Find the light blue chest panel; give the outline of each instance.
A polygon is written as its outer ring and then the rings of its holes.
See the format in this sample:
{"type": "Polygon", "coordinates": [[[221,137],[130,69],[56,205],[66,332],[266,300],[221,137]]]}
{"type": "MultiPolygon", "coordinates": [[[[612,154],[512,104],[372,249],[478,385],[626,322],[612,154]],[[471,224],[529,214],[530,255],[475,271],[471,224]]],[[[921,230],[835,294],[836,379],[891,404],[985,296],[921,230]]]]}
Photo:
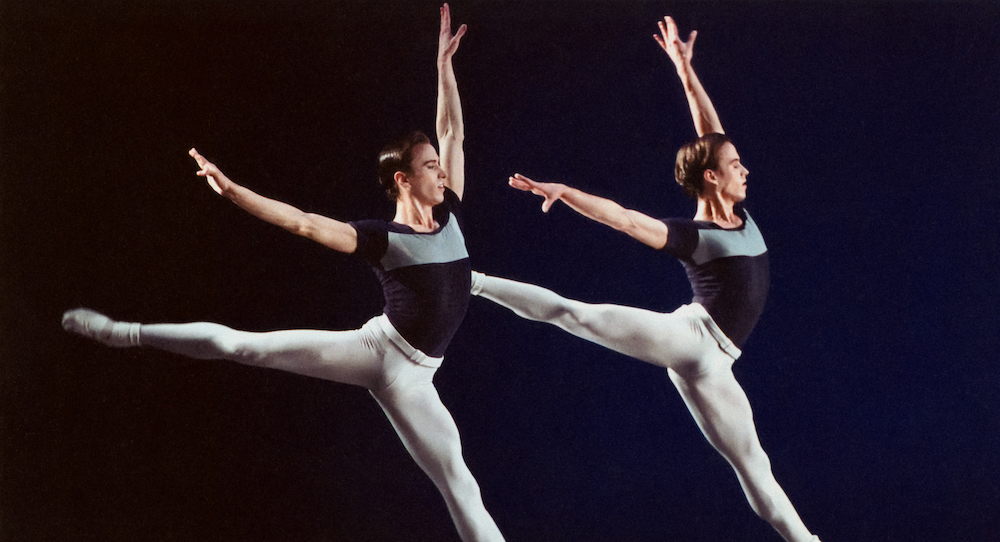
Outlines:
{"type": "Polygon", "coordinates": [[[454,214],[449,214],[447,223],[441,230],[435,233],[406,233],[388,232],[388,248],[380,262],[384,270],[389,271],[399,268],[417,265],[448,263],[461,260],[469,257],[466,247],[464,237],[454,214]]]}
{"type": "Polygon", "coordinates": [[[744,227],[740,230],[698,229],[699,240],[691,258],[697,266],[710,261],[722,258],[736,256],[757,256],[766,252],[767,248],[760,232],[749,214],[745,214],[746,217],[744,227]]]}

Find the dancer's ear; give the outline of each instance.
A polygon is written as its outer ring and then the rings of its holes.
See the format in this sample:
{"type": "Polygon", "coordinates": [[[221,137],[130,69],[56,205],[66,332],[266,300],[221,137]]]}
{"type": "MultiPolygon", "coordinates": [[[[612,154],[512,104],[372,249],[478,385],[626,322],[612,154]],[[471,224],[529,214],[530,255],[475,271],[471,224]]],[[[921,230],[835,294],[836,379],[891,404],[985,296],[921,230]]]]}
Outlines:
{"type": "Polygon", "coordinates": [[[705,169],[703,174],[703,178],[704,182],[713,185],[718,186],[718,178],[716,173],[711,169],[705,169]]]}
{"type": "Polygon", "coordinates": [[[410,183],[407,178],[405,173],[401,171],[394,172],[393,178],[400,193],[405,186],[408,191],[410,188],[410,183]]]}

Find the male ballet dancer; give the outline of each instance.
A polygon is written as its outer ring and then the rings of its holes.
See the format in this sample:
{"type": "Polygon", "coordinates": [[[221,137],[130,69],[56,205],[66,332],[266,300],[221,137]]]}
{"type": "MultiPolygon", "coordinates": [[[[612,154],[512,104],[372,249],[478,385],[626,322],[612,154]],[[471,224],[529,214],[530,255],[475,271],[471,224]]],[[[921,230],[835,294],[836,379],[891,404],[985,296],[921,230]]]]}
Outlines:
{"type": "Polygon", "coordinates": [[[467,27],[463,25],[452,36],[449,6],[445,3],[440,12],[436,130],[441,156],[419,131],[384,148],[379,157],[379,180],[396,205],[394,221],[370,220],[348,223],[309,213],[261,196],[233,182],[194,149],[190,151],[211,188],[254,216],[341,252],[357,255],[372,264],[382,284],[386,305],[383,313],[354,331],[289,330],[260,333],[237,331],[215,323],[147,324],[116,322],[85,308],[66,312],[62,322],[66,329],[115,347],[147,346],[199,359],[225,359],[248,365],[267,367],[367,388],[385,412],[409,453],[440,490],[463,541],[500,541],[504,539],[483,503],[479,486],[463,460],[459,434],[450,414],[442,403],[432,381],[449,342],[464,317],[469,297],[471,268],[460,223],[464,178],[464,125],[452,58],[467,27]]]}
{"type": "Polygon", "coordinates": [[[536,182],[519,174],[509,179],[512,187],[545,197],[542,208],[546,212],[559,200],[585,216],[623,232],[645,244],[682,260],[694,291],[693,302],[667,314],[611,304],[589,304],[567,299],[539,286],[473,273],[473,292],[510,309],[524,318],[551,323],[577,336],[665,369],[707,439],[731,464],[754,511],[773,526],[787,542],[820,542],[805,526],[772,473],[769,460],[760,444],[748,400],[731,369],[763,309],[769,284],[767,248],[757,226],[740,204],[746,197],[747,169],[743,166],[691,64],[696,31],[685,42],[680,40],[674,20],[665,17],[655,38],[674,63],[684,88],[699,138],[683,146],[676,156],[675,177],[687,193],[698,201],[694,219],[657,219],[562,184],[536,182]]]}

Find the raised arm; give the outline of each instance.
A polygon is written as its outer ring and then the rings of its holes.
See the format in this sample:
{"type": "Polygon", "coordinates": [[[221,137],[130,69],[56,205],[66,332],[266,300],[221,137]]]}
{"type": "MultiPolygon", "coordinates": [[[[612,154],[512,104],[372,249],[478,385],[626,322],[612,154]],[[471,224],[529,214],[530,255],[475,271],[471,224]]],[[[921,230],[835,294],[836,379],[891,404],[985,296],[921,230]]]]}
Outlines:
{"type": "Polygon", "coordinates": [[[357,247],[357,231],[348,224],[316,214],[307,213],[287,204],[261,196],[250,190],[235,183],[226,176],[214,165],[192,148],[189,153],[196,161],[200,169],[196,174],[205,178],[212,189],[256,217],[294,233],[311,239],[340,252],[353,253],[357,247]]]}
{"type": "Polygon", "coordinates": [[[694,43],[697,35],[697,31],[691,31],[687,43],[680,40],[676,24],[670,16],[666,16],[659,24],[660,34],[655,34],[654,38],[672,60],[683,85],[698,136],[702,136],[708,133],[725,133],[716,111],[695,72],[691,64],[694,43]]]}
{"type": "Polygon", "coordinates": [[[436,129],[440,154],[441,164],[447,176],[447,184],[459,197],[463,198],[465,181],[464,140],[464,125],[459,93],[451,59],[468,27],[463,24],[453,36],[451,32],[451,21],[449,5],[445,3],[440,9],[440,27],[437,63],[438,77],[438,89],[436,123],[436,129]]]}
{"type": "Polygon", "coordinates": [[[540,183],[518,174],[509,178],[509,184],[518,190],[528,191],[545,198],[542,207],[543,212],[547,212],[555,202],[561,200],[573,209],[586,217],[618,230],[655,249],[662,249],[667,244],[668,230],[666,224],[640,212],[625,208],[611,200],[592,195],[574,188],[559,183],[540,183]]]}

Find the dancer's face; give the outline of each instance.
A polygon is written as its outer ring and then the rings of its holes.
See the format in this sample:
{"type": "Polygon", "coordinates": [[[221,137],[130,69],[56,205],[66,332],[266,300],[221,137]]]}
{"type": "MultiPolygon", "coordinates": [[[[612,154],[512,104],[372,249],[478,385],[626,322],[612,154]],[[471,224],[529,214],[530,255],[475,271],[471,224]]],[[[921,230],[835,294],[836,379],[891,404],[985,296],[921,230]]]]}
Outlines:
{"type": "Polygon", "coordinates": [[[733,143],[726,143],[718,150],[718,167],[710,172],[718,188],[718,192],[723,199],[734,202],[746,200],[747,192],[746,180],[749,172],[741,163],[739,155],[733,143]]]}
{"type": "Polygon", "coordinates": [[[444,197],[446,174],[441,166],[437,152],[432,145],[423,142],[414,149],[410,167],[411,171],[405,175],[411,197],[422,203],[436,205],[444,201],[444,197]]]}

